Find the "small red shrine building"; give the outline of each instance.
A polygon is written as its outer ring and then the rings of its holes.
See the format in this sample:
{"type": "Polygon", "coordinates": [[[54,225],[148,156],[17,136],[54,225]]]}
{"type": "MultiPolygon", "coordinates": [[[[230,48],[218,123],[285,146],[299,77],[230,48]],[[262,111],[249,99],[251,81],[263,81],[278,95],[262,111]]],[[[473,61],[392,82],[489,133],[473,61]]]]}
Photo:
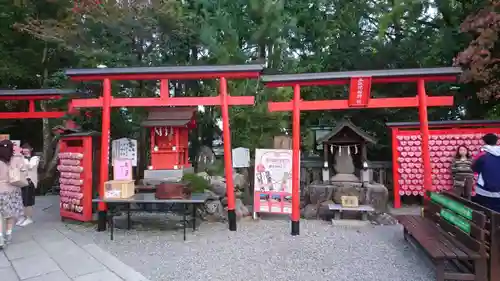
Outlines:
{"type": "Polygon", "coordinates": [[[191,170],[193,166],[189,163],[188,142],[189,131],[196,127],[195,114],[197,107],[160,107],[149,109],[148,118],[140,124],[149,130],[151,156],[148,170],[144,172],[144,177],[153,179],[178,178],[182,177],[185,170],[191,170]]]}

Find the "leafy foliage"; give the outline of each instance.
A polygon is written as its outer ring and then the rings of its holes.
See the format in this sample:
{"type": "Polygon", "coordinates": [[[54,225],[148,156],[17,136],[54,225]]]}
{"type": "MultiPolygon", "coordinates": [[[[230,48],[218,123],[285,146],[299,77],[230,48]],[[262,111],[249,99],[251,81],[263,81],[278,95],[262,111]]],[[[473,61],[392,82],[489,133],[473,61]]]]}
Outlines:
{"type": "MultiPolygon", "coordinates": [[[[432,120],[479,118],[492,118],[498,116],[498,106],[482,103],[498,95],[498,48],[496,44],[498,33],[498,1],[410,0],[345,1],[341,0],[198,0],[104,1],[98,6],[83,6],[76,13],[69,1],[24,0],[17,5],[7,1],[0,2],[0,86],[7,88],[76,87],[98,96],[101,91],[100,83],[74,84],[61,74],[64,68],[105,66],[109,67],[261,63],[266,64],[269,72],[291,73],[372,69],[450,66],[453,61],[464,68],[463,84],[452,93],[450,84],[428,85],[427,90],[433,94],[455,94],[454,108],[434,108],[428,111],[432,120]]],[[[288,101],[292,95],[291,89],[264,89],[258,81],[234,80],[227,85],[231,95],[253,95],[257,98],[255,107],[234,107],[230,109],[233,147],[270,147],[273,136],[291,128],[289,113],[268,113],[267,101],[288,101]]],[[[303,112],[300,119],[305,142],[310,135],[309,126],[332,125],[341,118],[348,118],[378,138],[381,144],[370,159],[385,159],[389,156],[386,121],[417,121],[416,109],[364,110],[303,112]]],[[[140,123],[145,116],[145,109],[112,110],[112,137],[140,136],[140,123]]],[[[207,108],[198,115],[198,127],[192,134],[193,155],[200,145],[210,145],[218,131],[219,108],[207,108]]],[[[49,156],[54,148],[50,128],[62,120],[44,121],[41,135],[24,136],[19,123],[0,120],[0,124],[14,136],[28,140],[49,156]]],[[[217,95],[218,81],[177,81],[170,81],[171,93],[178,96],[200,96],[217,95]]],[[[113,83],[113,96],[142,97],[157,95],[158,81],[121,81],[113,83]]],[[[302,89],[302,99],[309,100],[346,98],[347,87],[307,87],[302,89]]],[[[372,93],[374,97],[415,95],[416,85],[375,85],[372,93]]],[[[84,110],[75,120],[89,129],[100,130],[100,110],[91,110],[87,117],[84,110]]],[[[3,111],[21,110],[28,105],[16,102],[7,102],[0,105],[3,111]]],[[[40,110],[65,107],[64,101],[43,103],[40,110]]],[[[45,166],[46,174],[52,171],[45,166]]]]}

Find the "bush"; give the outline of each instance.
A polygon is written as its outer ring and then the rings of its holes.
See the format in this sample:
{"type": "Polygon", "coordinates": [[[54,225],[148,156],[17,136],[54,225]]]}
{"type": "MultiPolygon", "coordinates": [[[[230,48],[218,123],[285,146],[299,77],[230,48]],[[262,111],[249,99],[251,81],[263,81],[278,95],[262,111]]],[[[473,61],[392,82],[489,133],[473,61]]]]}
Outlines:
{"type": "Polygon", "coordinates": [[[187,183],[193,193],[202,193],[206,190],[210,188],[210,185],[208,181],[202,177],[199,176],[195,174],[190,173],[188,174],[184,174],[182,178],[182,182],[187,183]]]}

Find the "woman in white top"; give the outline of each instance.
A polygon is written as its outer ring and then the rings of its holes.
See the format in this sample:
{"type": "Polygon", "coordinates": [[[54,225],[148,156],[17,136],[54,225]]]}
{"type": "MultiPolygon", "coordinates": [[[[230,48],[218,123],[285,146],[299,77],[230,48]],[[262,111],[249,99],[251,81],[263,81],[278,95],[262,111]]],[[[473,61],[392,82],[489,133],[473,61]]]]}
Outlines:
{"type": "Polygon", "coordinates": [[[24,143],[21,147],[24,158],[25,167],[27,171],[28,185],[22,188],[22,197],[24,209],[24,217],[20,218],[17,224],[19,226],[26,226],[33,223],[33,207],[35,204],[35,190],[37,186],[38,178],[38,173],[39,157],[35,156],[31,156],[32,154],[32,148],[28,143],[24,143]]]}
{"type": "Polygon", "coordinates": [[[10,176],[9,171],[13,169],[20,169],[20,171],[24,171],[24,165],[22,157],[19,155],[14,155],[14,148],[13,143],[8,140],[2,140],[0,143],[0,248],[4,247],[4,241],[8,242],[11,238],[12,234],[12,230],[16,219],[21,216],[23,212],[23,208],[20,188],[17,187],[10,184],[10,176]],[[5,223],[5,237],[3,232],[4,228],[4,221],[5,223]]]}

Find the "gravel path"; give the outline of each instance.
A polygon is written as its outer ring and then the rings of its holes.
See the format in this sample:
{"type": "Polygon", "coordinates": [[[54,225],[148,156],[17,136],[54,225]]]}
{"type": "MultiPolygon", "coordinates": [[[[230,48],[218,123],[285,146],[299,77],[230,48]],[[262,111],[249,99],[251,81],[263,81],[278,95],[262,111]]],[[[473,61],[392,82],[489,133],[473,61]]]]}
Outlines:
{"type": "MultiPolygon", "coordinates": [[[[226,224],[204,222],[194,234],[189,231],[187,242],[182,242],[182,231],[163,231],[147,227],[132,231],[117,230],[114,241],[110,241],[108,233],[97,233],[93,228],[81,225],[68,225],[71,229],[94,239],[97,244],[117,256],[121,260],[153,281],[179,280],[256,281],[281,280],[292,281],[319,281],[323,280],[350,281],[435,281],[433,271],[426,259],[419,254],[403,240],[402,229],[398,226],[369,226],[358,228],[333,226],[323,221],[301,221],[301,236],[289,236],[290,226],[288,221],[280,220],[264,220],[256,221],[246,220],[238,223],[238,232],[228,232],[226,224]]],[[[144,217],[145,222],[150,218],[144,217]]]]}

